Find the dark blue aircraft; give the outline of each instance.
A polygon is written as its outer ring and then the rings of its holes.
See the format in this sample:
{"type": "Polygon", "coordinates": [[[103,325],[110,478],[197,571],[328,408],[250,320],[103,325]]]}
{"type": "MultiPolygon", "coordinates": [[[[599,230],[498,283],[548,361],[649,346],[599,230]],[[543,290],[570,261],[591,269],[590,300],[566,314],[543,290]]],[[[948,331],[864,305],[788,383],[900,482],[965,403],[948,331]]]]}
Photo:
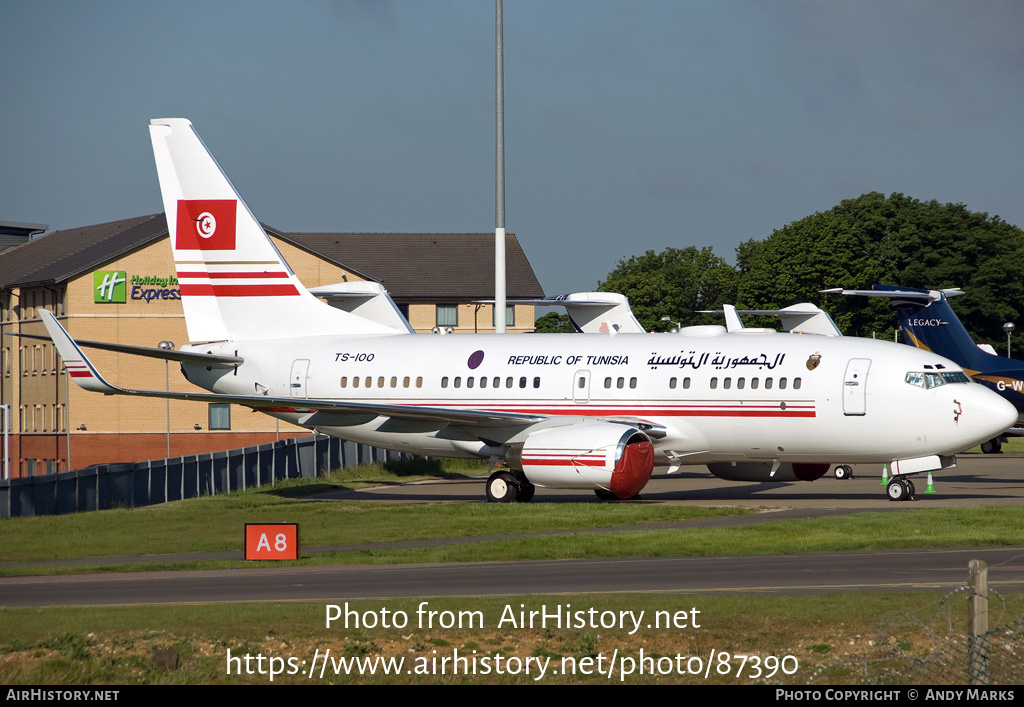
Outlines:
{"type": "MultiPolygon", "coordinates": [[[[1024,419],[1024,362],[990,353],[976,345],[948,303],[947,298],[964,294],[960,289],[929,290],[886,285],[874,285],[872,290],[845,290],[837,289],[824,291],[848,295],[882,297],[889,298],[897,312],[905,343],[930,351],[956,362],[976,381],[999,393],[1016,407],[1020,416],[1018,426],[1024,419]]],[[[981,445],[984,453],[998,453],[1007,435],[1000,436],[981,445]]],[[[1024,434],[1024,429],[1015,426],[1014,430],[1024,434]]]]}

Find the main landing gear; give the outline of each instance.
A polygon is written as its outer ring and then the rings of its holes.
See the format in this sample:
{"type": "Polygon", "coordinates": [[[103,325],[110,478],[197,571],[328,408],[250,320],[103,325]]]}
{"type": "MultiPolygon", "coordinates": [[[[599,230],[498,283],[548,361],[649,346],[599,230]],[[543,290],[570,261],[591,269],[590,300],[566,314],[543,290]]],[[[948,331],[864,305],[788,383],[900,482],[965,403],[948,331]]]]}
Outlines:
{"type": "Polygon", "coordinates": [[[997,454],[1001,453],[1002,440],[997,437],[985,442],[980,445],[981,451],[985,454],[997,454]]]}
{"type": "Polygon", "coordinates": [[[891,501],[902,501],[913,500],[916,492],[913,482],[908,479],[904,479],[895,475],[889,482],[887,486],[887,495],[891,501]]]}
{"type": "Polygon", "coordinates": [[[488,502],[495,503],[505,503],[516,502],[529,503],[533,498],[536,487],[532,484],[518,470],[507,470],[501,469],[491,474],[486,483],[486,493],[488,502]]]}
{"type": "Polygon", "coordinates": [[[836,479],[845,480],[853,478],[853,470],[851,466],[847,465],[838,465],[833,472],[836,479]]]}

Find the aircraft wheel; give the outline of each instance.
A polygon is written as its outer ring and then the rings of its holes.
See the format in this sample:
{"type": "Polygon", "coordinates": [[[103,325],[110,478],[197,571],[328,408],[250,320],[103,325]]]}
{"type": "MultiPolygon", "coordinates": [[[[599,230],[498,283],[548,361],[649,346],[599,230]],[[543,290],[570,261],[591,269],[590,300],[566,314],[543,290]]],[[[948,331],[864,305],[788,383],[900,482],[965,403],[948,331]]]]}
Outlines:
{"type": "Polygon", "coordinates": [[[1001,452],[1001,441],[997,438],[981,443],[981,451],[985,454],[996,454],[1001,452]]]}
{"type": "Polygon", "coordinates": [[[531,502],[535,493],[536,487],[533,483],[526,482],[519,485],[517,494],[516,495],[516,501],[522,503],[527,503],[531,502]]]}
{"type": "Polygon", "coordinates": [[[916,495],[916,490],[913,481],[907,478],[906,483],[909,488],[909,494],[906,500],[914,500],[916,495]]]}
{"type": "Polygon", "coordinates": [[[909,494],[909,489],[904,481],[898,478],[894,478],[887,484],[887,495],[891,501],[906,501],[909,494]]]}
{"type": "Polygon", "coordinates": [[[842,480],[849,479],[853,477],[853,471],[851,466],[845,465],[840,465],[835,468],[834,472],[835,478],[842,480]]]}
{"type": "Polygon", "coordinates": [[[508,503],[516,500],[518,493],[518,485],[510,472],[502,471],[497,471],[492,474],[487,481],[486,486],[486,493],[488,502],[497,503],[508,503]]]}

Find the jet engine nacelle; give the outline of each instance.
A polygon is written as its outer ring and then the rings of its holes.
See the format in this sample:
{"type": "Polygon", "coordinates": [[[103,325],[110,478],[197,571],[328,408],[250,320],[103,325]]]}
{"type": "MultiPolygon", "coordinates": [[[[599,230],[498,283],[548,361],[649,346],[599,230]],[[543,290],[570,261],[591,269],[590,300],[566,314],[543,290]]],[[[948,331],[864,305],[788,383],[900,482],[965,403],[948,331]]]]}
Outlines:
{"type": "Polygon", "coordinates": [[[723,462],[711,463],[707,465],[710,472],[717,477],[731,481],[772,482],[813,481],[827,473],[831,466],[827,463],[783,463],[772,473],[773,464],[769,462],[761,462],[747,461],[745,462],[723,462]]]}
{"type": "Polygon", "coordinates": [[[601,489],[608,490],[620,498],[629,498],[639,493],[649,481],[654,465],[654,447],[647,435],[635,427],[608,422],[596,421],[564,426],[544,428],[528,435],[523,443],[512,447],[506,457],[510,467],[520,469],[532,484],[548,488],[601,489]]]}

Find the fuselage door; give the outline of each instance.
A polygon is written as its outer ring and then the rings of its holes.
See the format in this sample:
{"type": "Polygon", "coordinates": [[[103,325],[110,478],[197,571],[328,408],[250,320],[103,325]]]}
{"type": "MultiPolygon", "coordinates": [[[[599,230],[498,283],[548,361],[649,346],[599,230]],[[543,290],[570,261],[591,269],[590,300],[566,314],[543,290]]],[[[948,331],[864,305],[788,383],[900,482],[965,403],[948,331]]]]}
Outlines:
{"type": "Polygon", "coordinates": [[[290,380],[290,391],[291,397],[302,398],[307,397],[306,390],[306,386],[309,364],[309,359],[295,359],[292,364],[290,380]]]}
{"type": "Polygon", "coordinates": [[[589,402],[590,377],[591,377],[590,371],[582,370],[574,372],[573,381],[573,399],[576,404],[585,404],[589,402]]]}
{"type": "Polygon", "coordinates": [[[845,374],[843,388],[843,404],[844,414],[848,416],[866,415],[866,394],[867,376],[871,361],[863,358],[852,358],[848,363],[845,374]]]}

